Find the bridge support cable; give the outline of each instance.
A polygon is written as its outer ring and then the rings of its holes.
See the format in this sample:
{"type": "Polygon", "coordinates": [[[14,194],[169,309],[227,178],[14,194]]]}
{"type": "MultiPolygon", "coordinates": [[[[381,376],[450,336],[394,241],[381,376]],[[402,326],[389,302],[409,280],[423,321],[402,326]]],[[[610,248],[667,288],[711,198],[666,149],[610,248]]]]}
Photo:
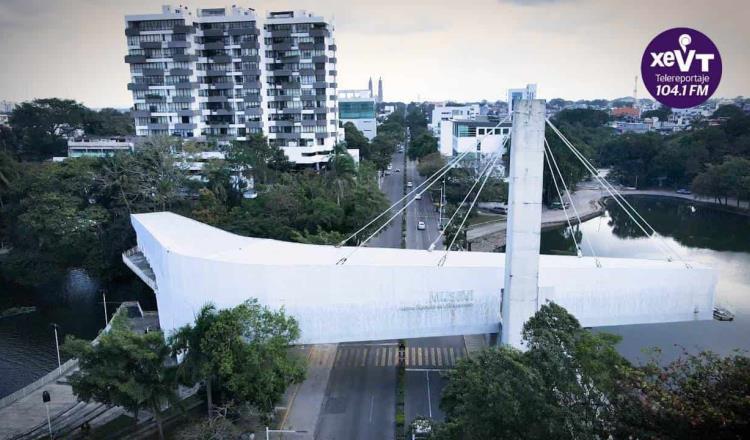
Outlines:
{"type": "Polygon", "coordinates": [[[617,189],[604,179],[599,176],[595,168],[587,158],[576,148],[572,144],[548,118],[547,123],[579,161],[585,166],[592,175],[617,203],[630,218],[647,237],[653,237],[657,238],[657,243],[662,246],[662,250],[666,255],[668,261],[673,261],[673,255],[683,262],[688,269],[692,267],[682,257],[679,253],[672,248],[669,244],[638,212],[617,189]],[[651,230],[650,234],[645,228],[646,227],[651,230]],[[640,220],[639,222],[635,217],[636,215],[640,220]]]}
{"type": "MultiPolygon", "coordinates": [[[[480,194],[488,180],[497,161],[501,156],[500,152],[502,147],[497,150],[494,158],[486,167],[480,175],[484,174],[484,178],[469,207],[450,244],[446,248],[444,254],[438,262],[438,266],[444,266],[449,252],[464,226],[464,225],[477,201],[480,194]]],[[[506,145],[504,141],[503,146],[506,145]]]]}
{"type": "MultiPolygon", "coordinates": [[[[575,232],[574,230],[565,206],[565,202],[561,193],[558,185],[556,176],[555,171],[552,167],[549,157],[550,153],[545,148],[544,155],[545,162],[550,172],[552,180],[560,201],[568,227],[574,242],[576,249],[576,253],[579,258],[582,257],[582,253],[581,248],[575,236],[575,232]]],[[[546,138],[545,143],[546,145],[546,138]]],[[[580,225],[580,219],[579,222],[580,225]]]]}
{"type": "Polygon", "coordinates": [[[458,214],[461,209],[485,173],[496,160],[496,158],[500,156],[500,153],[507,143],[507,138],[506,138],[499,149],[491,156],[486,166],[476,178],[473,184],[464,197],[457,208],[451,216],[446,224],[443,225],[437,236],[429,246],[428,251],[433,251],[435,248],[438,241],[443,237],[446,230],[458,214]]]}
{"type": "MultiPolygon", "coordinates": [[[[387,208],[365,225],[355,232],[339,243],[336,247],[340,247],[346,244],[350,240],[355,237],[378,220],[388,213],[394,208],[416,192],[420,190],[423,186],[428,184],[433,179],[436,181],[439,179],[463,159],[469,152],[464,152],[457,156],[435,172],[424,181],[406,194],[387,208]]],[[[387,224],[396,216],[394,215],[385,223],[387,224]]]]}
{"type": "MultiPolygon", "coordinates": [[[[575,237],[575,232],[570,221],[568,214],[565,207],[565,202],[559,188],[555,175],[559,176],[561,182],[565,193],[578,223],[578,225],[582,225],[582,221],[569,189],[562,174],[555,157],[549,144],[545,136],[544,140],[545,150],[544,152],[545,160],[550,170],[551,175],[567,221],[577,249],[577,255],[582,258],[582,252],[581,245],[575,237]]],[[[595,260],[597,267],[601,267],[601,263],[589,238],[584,237],[590,251],[595,260]]]]}
{"type": "MultiPolygon", "coordinates": [[[[394,213],[379,227],[363,241],[353,248],[351,252],[337,261],[336,265],[343,265],[355,252],[366,244],[370,240],[383,230],[391,221],[408,208],[408,206],[417,200],[416,197],[409,200],[398,210],[394,213]]],[[[460,154],[454,161],[452,161],[450,167],[444,167],[445,170],[435,177],[437,173],[432,176],[416,188],[400,199],[398,203],[402,201],[424,186],[421,192],[428,190],[433,185],[440,180],[440,178],[456,165],[468,152],[460,154]]],[[[376,218],[376,219],[388,212],[390,212],[390,208],[376,218]]],[[[375,221],[373,220],[370,224],[371,224],[375,221]]]]}

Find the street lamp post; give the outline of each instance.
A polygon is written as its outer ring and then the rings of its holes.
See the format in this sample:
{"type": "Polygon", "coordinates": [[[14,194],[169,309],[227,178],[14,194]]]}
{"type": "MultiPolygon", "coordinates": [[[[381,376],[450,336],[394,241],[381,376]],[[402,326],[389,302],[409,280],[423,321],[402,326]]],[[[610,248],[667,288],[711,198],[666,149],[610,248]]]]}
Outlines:
{"type": "Polygon", "coordinates": [[[52,325],[54,329],[57,357],[59,374],[62,375],[61,363],[61,359],[59,346],[58,329],[58,325],[54,323],[52,325]]]}
{"type": "Polygon", "coordinates": [[[51,397],[48,391],[43,391],[42,397],[46,408],[46,413],[47,417],[48,427],[50,438],[53,438],[49,409],[49,402],[51,401],[51,397]]]}

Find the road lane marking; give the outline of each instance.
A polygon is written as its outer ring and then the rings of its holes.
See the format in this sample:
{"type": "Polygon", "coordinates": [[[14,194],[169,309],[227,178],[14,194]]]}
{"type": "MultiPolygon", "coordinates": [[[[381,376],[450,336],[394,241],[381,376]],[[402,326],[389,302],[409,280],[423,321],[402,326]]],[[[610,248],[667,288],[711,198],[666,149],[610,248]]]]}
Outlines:
{"type": "Polygon", "coordinates": [[[429,417],[432,418],[431,396],[430,383],[429,375],[429,371],[425,371],[426,378],[427,382],[427,397],[428,405],[429,417]]]}
{"type": "Polygon", "coordinates": [[[372,394],[371,397],[371,402],[369,414],[369,423],[372,423],[373,412],[374,406],[374,394],[372,394]]]}

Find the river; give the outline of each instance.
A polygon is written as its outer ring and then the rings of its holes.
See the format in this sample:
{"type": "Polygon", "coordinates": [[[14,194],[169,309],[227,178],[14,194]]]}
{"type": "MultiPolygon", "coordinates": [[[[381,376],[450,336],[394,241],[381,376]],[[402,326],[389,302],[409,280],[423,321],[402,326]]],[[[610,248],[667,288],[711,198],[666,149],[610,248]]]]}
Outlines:
{"type": "MultiPolygon", "coordinates": [[[[700,205],[678,199],[632,196],[627,199],[682,258],[716,269],[719,278],[716,295],[716,304],[726,306],[736,314],[733,322],[701,321],[661,324],[604,327],[596,329],[623,336],[618,348],[625,357],[635,363],[649,358],[643,350],[651,347],[660,347],[663,361],[669,361],[685,350],[692,352],[707,349],[725,355],[736,349],[750,350],[750,217],[724,212],[705,205],[700,205]]],[[[577,236],[583,239],[583,255],[592,255],[585,241],[590,241],[597,256],[656,259],[665,258],[657,243],[658,238],[647,238],[614,202],[610,202],[603,216],[584,222],[578,229],[577,236]]],[[[575,245],[567,228],[542,232],[542,253],[572,254],[575,245]]]]}
{"type": "MultiPolygon", "coordinates": [[[[57,364],[53,323],[59,325],[59,335],[61,344],[67,335],[73,335],[80,338],[93,339],[105,325],[100,284],[81,270],[71,270],[65,278],[49,285],[33,289],[19,287],[0,279],[0,308],[36,306],[35,312],[0,319],[0,398],[13,392],[56,368],[57,364]]],[[[110,317],[121,301],[132,300],[140,301],[144,309],[151,310],[155,309],[153,293],[133,276],[132,280],[107,286],[107,302],[110,317]]]]}

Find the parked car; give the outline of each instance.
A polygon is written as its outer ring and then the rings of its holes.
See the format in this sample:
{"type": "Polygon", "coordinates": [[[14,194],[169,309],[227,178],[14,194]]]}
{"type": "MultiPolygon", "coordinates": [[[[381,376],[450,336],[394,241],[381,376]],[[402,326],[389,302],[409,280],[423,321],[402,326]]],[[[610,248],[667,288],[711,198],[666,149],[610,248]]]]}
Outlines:
{"type": "Polygon", "coordinates": [[[549,208],[551,209],[555,209],[559,210],[563,209],[563,207],[567,209],[570,205],[568,202],[565,202],[564,205],[559,201],[554,201],[550,203],[549,208]]]}
{"type": "Polygon", "coordinates": [[[424,230],[426,229],[426,225],[425,222],[421,221],[419,221],[417,225],[417,230],[424,230]]]}
{"type": "Polygon", "coordinates": [[[683,188],[679,189],[677,189],[676,192],[678,194],[688,195],[692,194],[690,190],[683,188]]]}

